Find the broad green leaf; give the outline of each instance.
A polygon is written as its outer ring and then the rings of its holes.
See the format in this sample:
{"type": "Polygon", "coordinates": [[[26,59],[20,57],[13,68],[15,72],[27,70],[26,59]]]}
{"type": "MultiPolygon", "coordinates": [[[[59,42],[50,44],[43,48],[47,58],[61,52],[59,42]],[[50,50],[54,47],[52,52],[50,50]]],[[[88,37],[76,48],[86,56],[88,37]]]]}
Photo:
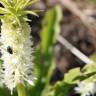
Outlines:
{"type": "Polygon", "coordinates": [[[34,87],[31,90],[31,94],[34,96],[47,96],[48,91],[50,83],[50,81],[54,67],[55,67],[54,52],[54,39],[56,43],[56,39],[53,38],[57,38],[54,36],[58,36],[56,34],[60,32],[57,32],[61,30],[55,30],[55,27],[59,27],[61,25],[59,25],[61,18],[60,19],[59,14],[62,14],[62,12],[60,9],[58,12],[58,8],[61,6],[57,7],[59,6],[55,6],[55,7],[47,11],[44,18],[42,26],[42,29],[40,33],[41,38],[41,42],[36,53],[36,58],[35,62],[37,71],[38,76],[36,77],[38,78],[36,83],[34,87]]]}
{"type": "Polygon", "coordinates": [[[59,35],[60,29],[59,31],[59,26],[60,20],[62,17],[61,12],[62,14],[60,7],[58,6],[56,6],[56,8],[52,10],[50,10],[46,13],[45,18],[43,21],[43,27],[44,27],[41,33],[41,37],[42,41],[41,43],[42,49],[45,53],[46,52],[49,50],[47,49],[48,47],[49,46],[55,42],[57,41],[55,40],[59,37],[56,37],[59,35]]]}
{"type": "Polygon", "coordinates": [[[69,83],[67,84],[71,84],[75,83],[75,84],[79,82],[79,79],[75,80],[75,78],[81,75],[80,68],[74,68],[76,69],[72,69],[67,73],[65,74],[64,78],[64,82],[69,83]]]}

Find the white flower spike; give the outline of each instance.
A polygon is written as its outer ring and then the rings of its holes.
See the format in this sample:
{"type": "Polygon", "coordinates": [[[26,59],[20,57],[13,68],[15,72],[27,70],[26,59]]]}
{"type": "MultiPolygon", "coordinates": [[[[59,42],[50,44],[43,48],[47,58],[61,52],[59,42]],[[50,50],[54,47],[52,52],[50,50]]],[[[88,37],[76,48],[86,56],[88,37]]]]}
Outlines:
{"type": "Polygon", "coordinates": [[[26,17],[27,19],[27,14],[33,14],[38,15],[32,11],[25,10],[26,7],[36,2],[38,0],[11,0],[11,3],[10,0],[0,0],[0,3],[5,7],[0,7],[0,14],[4,14],[2,15],[1,16],[2,25],[1,28],[1,35],[0,42],[3,44],[0,47],[2,54],[1,60],[2,59],[4,61],[2,69],[3,70],[2,73],[3,82],[11,91],[12,92],[13,90],[19,83],[24,84],[25,80],[26,81],[29,83],[30,80],[30,84],[33,84],[33,80],[36,79],[33,74],[33,59],[32,52],[33,54],[32,42],[30,39],[33,38],[30,35],[31,29],[27,22],[25,20],[26,17]]]}

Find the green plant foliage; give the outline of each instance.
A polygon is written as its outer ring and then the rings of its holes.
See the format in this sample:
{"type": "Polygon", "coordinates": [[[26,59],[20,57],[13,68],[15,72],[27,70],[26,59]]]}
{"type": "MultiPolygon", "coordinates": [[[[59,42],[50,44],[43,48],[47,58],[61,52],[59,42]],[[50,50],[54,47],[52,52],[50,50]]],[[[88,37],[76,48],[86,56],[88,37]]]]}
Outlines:
{"type": "MultiPolygon", "coordinates": [[[[49,95],[47,96],[69,96],[70,90],[71,90],[75,87],[74,86],[78,84],[82,81],[86,83],[86,84],[91,83],[95,81],[96,81],[96,64],[95,63],[93,64],[87,64],[81,71],[80,68],[76,68],[69,70],[69,72],[65,74],[64,79],[63,81],[59,82],[58,82],[52,87],[51,88],[51,92],[49,89],[49,95]]],[[[94,61],[94,58],[96,61],[96,55],[91,57],[94,61]]]]}
{"type": "Polygon", "coordinates": [[[87,82],[92,82],[96,81],[96,62],[95,64],[96,60],[96,55],[92,55],[90,58],[95,62],[92,64],[88,64],[81,70],[84,71],[85,75],[85,77],[88,77],[84,80],[87,82]],[[89,75],[88,76],[88,74],[89,74],[89,75]]]}
{"type": "Polygon", "coordinates": [[[64,80],[60,82],[60,81],[55,84],[50,93],[50,91],[48,96],[68,96],[70,92],[70,90],[72,90],[73,87],[79,82],[80,82],[79,79],[78,80],[74,80],[74,78],[76,78],[76,77],[81,75],[80,68],[75,68],[71,70],[68,73],[65,74],[64,80]],[[52,94],[51,94],[52,93],[52,94]]]}
{"type": "Polygon", "coordinates": [[[64,78],[64,82],[71,84],[75,84],[81,81],[77,80],[75,80],[75,78],[81,75],[80,68],[73,68],[75,69],[71,69],[68,73],[65,74],[64,78]]]}
{"type": "Polygon", "coordinates": [[[7,88],[3,87],[4,88],[0,88],[0,95],[2,96],[18,96],[16,92],[16,90],[12,93],[14,94],[10,94],[10,92],[7,88]],[[1,94],[2,94],[3,95],[1,95],[1,94]]]}
{"type": "Polygon", "coordinates": [[[37,48],[35,63],[37,71],[36,74],[37,72],[37,80],[35,85],[32,89],[31,87],[30,93],[31,91],[31,95],[36,96],[47,96],[48,91],[50,84],[49,85],[50,81],[51,78],[52,74],[52,73],[55,67],[54,54],[54,44],[56,41],[56,39],[60,30],[59,29],[58,25],[59,25],[62,15],[61,12],[62,14],[60,6],[57,6],[53,8],[48,10],[45,15],[42,25],[42,28],[40,36],[41,36],[41,43],[38,49],[37,48]]]}

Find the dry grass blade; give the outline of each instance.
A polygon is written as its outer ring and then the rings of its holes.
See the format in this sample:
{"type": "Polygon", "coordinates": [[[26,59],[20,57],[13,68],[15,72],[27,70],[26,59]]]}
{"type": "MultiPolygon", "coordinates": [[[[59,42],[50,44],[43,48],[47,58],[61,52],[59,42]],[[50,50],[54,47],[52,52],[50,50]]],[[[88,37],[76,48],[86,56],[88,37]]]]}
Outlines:
{"type": "Polygon", "coordinates": [[[74,46],[70,43],[64,38],[61,36],[59,36],[58,41],[64,46],[77,57],[85,63],[88,64],[90,64],[94,62],[91,60],[81,52],[74,46]]]}

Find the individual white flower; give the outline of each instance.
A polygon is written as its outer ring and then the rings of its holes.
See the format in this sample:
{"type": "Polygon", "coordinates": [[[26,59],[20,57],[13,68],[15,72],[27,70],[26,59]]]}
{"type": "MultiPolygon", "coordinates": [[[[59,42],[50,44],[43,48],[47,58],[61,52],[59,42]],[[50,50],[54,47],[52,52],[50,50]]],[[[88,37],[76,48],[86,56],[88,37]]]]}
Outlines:
{"type": "Polygon", "coordinates": [[[75,87],[75,89],[76,93],[80,93],[81,95],[82,96],[90,96],[90,94],[93,96],[94,96],[94,95],[96,92],[96,84],[93,82],[85,84],[87,83],[84,82],[82,82],[78,84],[78,87],[75,87]]]}

